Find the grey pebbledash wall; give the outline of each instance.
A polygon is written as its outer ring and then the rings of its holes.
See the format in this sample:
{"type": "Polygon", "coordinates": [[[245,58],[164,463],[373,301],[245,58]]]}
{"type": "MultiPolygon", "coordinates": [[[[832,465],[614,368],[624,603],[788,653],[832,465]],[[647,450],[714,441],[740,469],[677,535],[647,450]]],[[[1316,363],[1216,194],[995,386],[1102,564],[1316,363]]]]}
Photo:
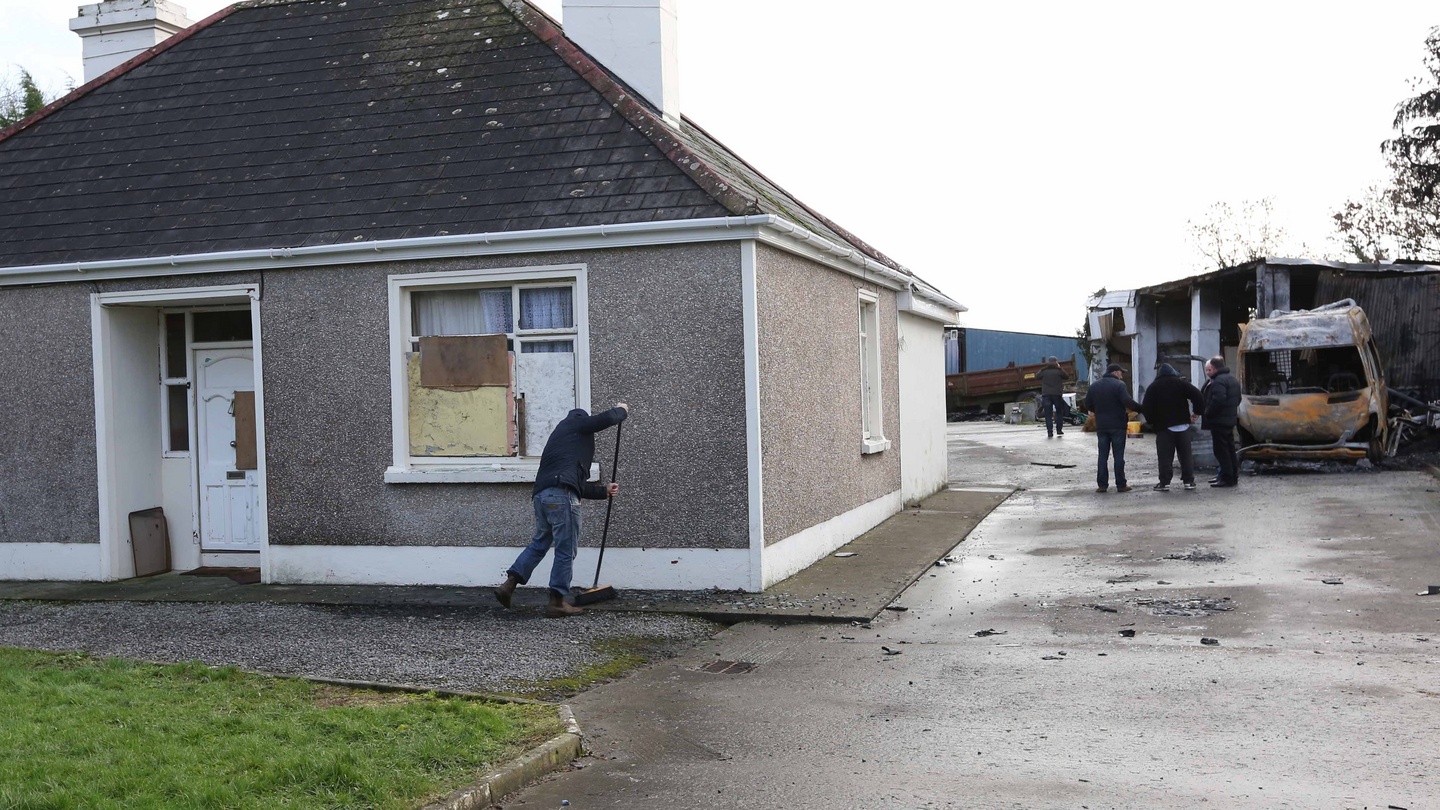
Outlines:
{"type": "MultiPolygon", "coordinates": [[[[392,274],[585,263],[588,267],[592,404],[597,411],[624,400],[634,409],[625,426],[620,467],[623,496],[615,505],[608,542],[621,547],[741,548],[748,547],[743,349],[739,247],[734,243],[712,244],[354,266],[266,274],[262,316],[270,542],[274,545],[523,546],[532,528],[529,484],[385,484],[381,476],[391,462],[391,435],[387,277],[392,274]]],[[[585,545],[598,544],[604,502],[586,502],[585,545]]],[[[596,458],[609,478],[614,430],[601,434],[596,458]]]]}
{"type": "Polygon", "coordinates": [[[895,293],[802,258],[761,245],[757,249],[757,293],[763,492],[765,543],[769,545],[901,488],[898,389],[898,327],[895,293]],[[878,293],[883,430],[893,446],[882,453],[861,454],[862,430],[858,316],[859,289],[878,293]]]}
{"type": "Polygon", "coordinates": [[[259,277],[255,272],[230,274],[178,276],[151,280],[81,282],[41,286],[0,288],[0,346],[6,347],[0,354],[0,542],[99,543],[99,518],[91,312],[91,293],[255,283],[259,277]]]}
{"type": "Polygon", "coordinates": [[[74,285],[0,289],[0,390],[0,542],[99,543],[95,427],[89,295],[92,285],[74,285]]]}

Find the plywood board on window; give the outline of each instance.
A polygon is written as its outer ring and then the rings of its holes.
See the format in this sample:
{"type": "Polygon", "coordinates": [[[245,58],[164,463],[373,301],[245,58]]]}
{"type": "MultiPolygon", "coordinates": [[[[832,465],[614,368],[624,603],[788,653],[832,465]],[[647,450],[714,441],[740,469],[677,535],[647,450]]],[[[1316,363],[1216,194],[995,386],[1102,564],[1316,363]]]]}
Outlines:
{"type": "Polygon", "coordinates": [[[511,381],[507,339],[505,335],[477,335],[473,336],[428,336],[420,338],[420,384],[428,388],[471,388],[479,386],[509,386],[511,381]]]}
{"type": "Polygon", "coordinates": [[[256,430],[255,395],[253,391],[235,391],[233,402],[235,425],[235,470],[258,470],[256,430]]]}
{"type": "Polygon", "coordinates": [[[521,453],[531,456],[539,456],[552,431],[575,405],[575,355],[569,351],[548,353],[521,353],[516,355],[516,385],[525,402],[525,416],[521,438],[521,453]]]}
{"type": "Polygon", "coordinates": [[[452,390],[421,385],[421,355],[413,352],[408,357],[410,455],[415,456],[448,457],[505,456],[511,455],[513,394],[509,385],[482,386],[467,390],[452,390]]]}

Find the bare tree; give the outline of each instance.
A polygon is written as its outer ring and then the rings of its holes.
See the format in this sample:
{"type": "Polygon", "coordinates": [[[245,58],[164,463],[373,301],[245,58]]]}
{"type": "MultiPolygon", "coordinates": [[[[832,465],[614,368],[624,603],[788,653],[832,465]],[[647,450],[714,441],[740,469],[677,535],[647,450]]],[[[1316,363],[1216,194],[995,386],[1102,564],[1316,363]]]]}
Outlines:
{"type": "Polygon", "coordinates": [[[1257,201],[1241,200],[1238,211],[1227,202],[1217,202],[1211,205],[1199,221],[1189,220],[1187,224],[1193,245],[1207,270],[1231,267],[1253,260],[1281,253],[1287,237],[1286,230],[1273,222],[1273,201],[1268,197],[1257,201]]]}

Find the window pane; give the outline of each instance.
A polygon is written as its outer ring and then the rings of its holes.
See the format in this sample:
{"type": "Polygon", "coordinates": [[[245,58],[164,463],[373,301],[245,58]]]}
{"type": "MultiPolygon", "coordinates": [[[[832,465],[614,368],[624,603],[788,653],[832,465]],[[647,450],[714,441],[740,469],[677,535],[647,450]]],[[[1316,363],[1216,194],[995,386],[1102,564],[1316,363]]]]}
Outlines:
{"type": "Polygon", "coordinates": [[[198,312],[193,314],[193,338],[196,343],[248,341],[252,340],[251,318],[249,310],[216,312],[198,312]]]}
{"type": "Polygon", "coordinates": [[[187,376],[185,326],[185,316],[182,312],[165,315],[166,370],[165,376],[173,378],[182,378],[187,376]]]}
{"type": "Polygon", "coordinates": [[[171,385],[166,387],[169,434],[169,451],[189,451],[188,414],[188,388],[184,385],[171,385]]]}
{"type": "Polygon", "coordinates": [[[513,331],[511,288],[486,288],[466,290],[416,291],[411,294],[413,319],[416,336],[503,334],[513,331]]]}
{"type": "Polygon", "coordinates": [[[520,289],[520,328],[525,330],[534,329],[555,329],[572,328],[574,324],[572,293],[569,287],[554,288],[520,289]]]}
{"type": "Polygon", "coordinates": [[[538,353],[568,353],[573,352],[573,341],[567,340],[555,340],[551,341],[528,341],[521,344],[521,354],[538,353]]]}

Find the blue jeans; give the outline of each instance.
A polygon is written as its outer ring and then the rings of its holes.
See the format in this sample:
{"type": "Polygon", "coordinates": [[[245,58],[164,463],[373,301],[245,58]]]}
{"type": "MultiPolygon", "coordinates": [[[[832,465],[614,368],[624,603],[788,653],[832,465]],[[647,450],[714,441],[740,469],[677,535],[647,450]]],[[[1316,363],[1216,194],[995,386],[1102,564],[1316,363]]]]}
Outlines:
{"type": "Polygon", "coordinates": [[[1127,432],[1124,428],[1116,430],[1097,430],[1098,447],[1097,488],[1108,488],[1107,456],[1113,455],[1116,486],[1122,487],[1126,485],[1124,466],[1124,452],[1127,432]]]}
{"type": "Polygon", "coordinates": [[[514,575],[521,584],[526,584],[532,572],[553,544],[554,552],[549,588],[563,598],[569,593],[573,569],[581,527],[579,500],[575,493],[565,487],[551,487],[535,494],[532,498],[535,516],[535,530],[530,544],[523,550],[507,573],[514,575]]]}

